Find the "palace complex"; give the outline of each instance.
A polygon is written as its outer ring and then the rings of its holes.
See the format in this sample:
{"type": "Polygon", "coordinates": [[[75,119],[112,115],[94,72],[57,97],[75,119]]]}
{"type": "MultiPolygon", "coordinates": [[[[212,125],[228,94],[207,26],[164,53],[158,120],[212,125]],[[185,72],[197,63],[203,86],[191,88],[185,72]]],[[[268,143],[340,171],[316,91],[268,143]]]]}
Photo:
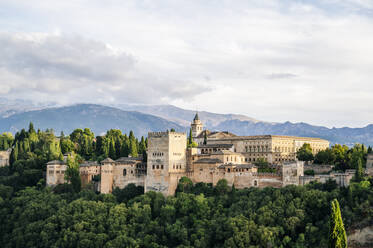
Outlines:
{"type": "MultiPolygon", "coordinates": [[[[228,132],[212,132],[204,129],[202,123],[197,114],[191,124],[192,136],[198,147],[187,148],[187,133],[175,132],[149,132],[148,138],[147,163],[141,158],[121,158],[115,161],[109,158],[99,162],[85,162],[79,166],[83,186],[93,182],[97,191],[104,193],[110,193],[116,187],[122,188],[131,183],[142,186],[148,191],[157,191],[167,195],[174,195],[179,179],[185,176],[189,178],[195,183],[201,182],[215,184],[221,179],[226,179],[229,185],[233,185],[237,188],[254,187],[282,187],[288,185],[302,185],[314,180],[322,182],[330,178],[335,179],[340,186],[347,186],[354,172],[349,171],[345,173],[332,173],[327,177],[304,177],[303,172],[304,163],[296,160],[296,153],[304,143],[310,144],[314,154],[329,147],[329,142],[322,139],[272,135],[250,136],[237,136],[228,132]],[[275,169],[275,173],[260,173],[254,163],[263,159],[268,161],[271,167],[275,169]]],[[[47,164],[47,185],[51,186],[65,182],[64,174],[67,167],[66,162],[60,161],[52,161],[47,164]]]]}

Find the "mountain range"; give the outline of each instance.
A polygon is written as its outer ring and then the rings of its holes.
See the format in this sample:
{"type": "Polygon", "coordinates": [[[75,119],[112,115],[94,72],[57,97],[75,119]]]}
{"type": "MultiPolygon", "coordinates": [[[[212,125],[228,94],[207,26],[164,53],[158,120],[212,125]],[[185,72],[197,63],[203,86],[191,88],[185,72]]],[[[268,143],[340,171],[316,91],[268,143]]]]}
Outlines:
{"type": "MultiPolygon", "coordinates": [[[[61,131],[69,133],[75,129],[88,127],[97,135],[102,134],[111,128],[120,129],[127,133],[132,129],[137,136],[146,136],[148,131],[162,131],[173,128],[179,131],[188,131],[191,121],[197,111],[183,109],[172,105],[131,105],[119,104],[110,106],[106,106],[94,104],[80,104],[68,106],[60,106],[52,107],[53,103],[46,104],[46,106],[38,105],[31,105],[23,106],[21,102],[17,104],[11,102],[18,107],[14,110],[3,101],[0,101],[0,106],[2,110],[4,105],[6,106],[6,111],[0,110],[0,133],[7,131],[15,132],[26,127],[31,120],[39,129],[53,128],[57,134],[61,131]]],[[[371,124],[362,128],[330,128],[312,125],[305,123],[293,123],[289,122],[281,123],[261,121],[244,115],[228,114],[220,114],[203,111],[197,113],[207,129],[217,131],[229,131],[238,135],[262,135],[266,134],[279,135],[285,135],[323,138],[328,140],[333,144],[337,143],[344,144],[351,146],[355,143],[362,143],[368,145],[373,145],[373,125],[371,124]]]]}

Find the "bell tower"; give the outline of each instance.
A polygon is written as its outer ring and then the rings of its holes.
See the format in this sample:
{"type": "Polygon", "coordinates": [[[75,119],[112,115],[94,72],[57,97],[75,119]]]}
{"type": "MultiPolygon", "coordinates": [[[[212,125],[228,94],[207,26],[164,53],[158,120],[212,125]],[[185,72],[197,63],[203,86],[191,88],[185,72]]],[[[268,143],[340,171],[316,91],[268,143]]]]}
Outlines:
{"type": "Polygon", "coordinates": [[[198,112],[197,112],[194,118],[192,124],[191,122],[192,136],[193,138],[197,137],[201,132],[202,134],[203,129],[203,125],[200,119],[199,120],[198,112]]]}

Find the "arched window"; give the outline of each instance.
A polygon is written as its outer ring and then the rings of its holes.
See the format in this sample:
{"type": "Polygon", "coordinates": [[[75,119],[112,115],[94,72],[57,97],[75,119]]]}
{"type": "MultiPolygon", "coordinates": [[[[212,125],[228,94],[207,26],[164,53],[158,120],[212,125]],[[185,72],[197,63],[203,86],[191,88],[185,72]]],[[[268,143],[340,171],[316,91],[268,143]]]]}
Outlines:
{"type": "Polygon", "coordinates": [[[165,166],[161,165],[161,169],[164,169],[164,167],[165,166]]]}
{"type": "Polygon", "coordinates": [[[258,186],[256,179],[254,182],[254,186],[258,186]]]}
{"type": "Polygon", "coordinates": [[[159,169],[159,165],[156,165],[156,169],[159,169]]]}
{"type": "Polygon", "coordinates": [[[126,176],[127,172],[126,169],[123,169],[123,176],[126,176]]]}

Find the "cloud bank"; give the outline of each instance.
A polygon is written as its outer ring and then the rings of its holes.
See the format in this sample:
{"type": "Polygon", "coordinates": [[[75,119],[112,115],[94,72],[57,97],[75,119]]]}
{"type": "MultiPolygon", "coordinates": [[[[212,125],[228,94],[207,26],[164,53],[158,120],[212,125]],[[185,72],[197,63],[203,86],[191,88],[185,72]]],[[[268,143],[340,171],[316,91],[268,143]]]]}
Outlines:
{"type": "Polygon", "coordinates": [[[88,102],[107,103],[143,103],[162,104],[169,103],[188,108],[227,113],[236,112],[269,121],[300,121],[329,126],[362,126],[373,122],[371,115],[373,103],[373,31],[373,2],[369,0],[337,0],[295,1],[285,0],[252,1],[237,0],[205,1],[185,0],[175,1],[167,0],[155,1],[139,0],[127,1],[109,0],[104,2],[96,0],[56,1],[15,1],[0,2],[0,45],[6,49],[0,49],[0,96],[58,101],[64,103],[88,102]]]}

